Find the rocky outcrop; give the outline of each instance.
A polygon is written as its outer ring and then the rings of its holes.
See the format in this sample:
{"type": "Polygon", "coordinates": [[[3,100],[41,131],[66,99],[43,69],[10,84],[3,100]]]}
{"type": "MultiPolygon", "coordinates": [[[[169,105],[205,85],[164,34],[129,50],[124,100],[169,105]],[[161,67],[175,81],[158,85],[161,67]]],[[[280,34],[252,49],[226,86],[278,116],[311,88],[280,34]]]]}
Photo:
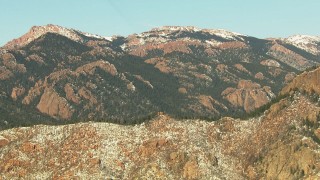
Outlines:
{"type": "Polygon", "coordinates": [[[78,68],[77,68],[75,72],[79,73],[83,73],[87,74],[92,75],[94,74],[97,68],[99,68],[104,71],[114,76],[118,74],[117,70],[114,65],[109,63],[108,61],[100,60],[98,61],[94,61],[96,62],[89,63],[78,68]]]}
{"type": "Polygon", "coordinates": [[[280,66],[280,65],[276,60],[270,59],[266,59],[268,60],[264,60],[259,63],[262,65],[271,67],[275,67],[279,68],[280,66]]]}
{"type": "Polygon", "coordinates": [[[237,88],[228,88],[223,91],[221,95],[234,106],[237,107],[243,107],[246,112],[248,112],[252,111],[257,108],[258,108],[267,103],[275,96],[271,90],[270,87],[266,86],[262,87],[258,84],[251,81],[244,80],[240,80],[238,84],[237,88]]]}
{"type": "Polygon", "coordinates": [[[33,103],[34,99],[41,95],[41,94],[43,91],[45,87],[44,83],[40,80],[37,82],[36,82],[34,86],[30,88],[27,95],[23,98],[22,103],[22,104],[29,105],[32,101],[33,103]]]}
{"type": "Polygon", "coordinates": [[[88,89],[84,87],[83,87],[79,89],[78,94],[81,97],[89,101],[90,106],[95,105],[93,104],[97,104],[97,102],[98,102],[96,98],[89,89],[88,89]]]}
{"type": "Polygon", "coordinates": [[[318,68],[314,70],[309,72],[305,72],[293,79],[291,83],[289,83],[286,87],[285,86],[281,92],[281,94],[285,94],[297,89],[308,93],[311,94],[315,92],[315,93],[320,94],[320,68],[318,68]]]}
{"type": "Polygon", "coordinates": [[[296,74],[294,73],[287,73],[285,76],[285,83],[288,83],[292,81],[296,76],[296,74]]]}
{"type": "Polygon", "coordinates": [[[9,70],[5,67],[4,66],[0,66],[0,80],[5,80],[9,79],[15,75],[9,70]]]}
{"type": "Polygon", "coordinates": [[[257,72],[259,73],[256,73],[254,77],[257,79],[261,80],[265,79],[265,78],[262,72],[257,72]]]}
{"type": "Polygon", "coordinates": [[[3,61],[2,62],[4,66],[12,71],[20,73],[26,73],[26,66],[25,68],[24,64],[18,64],[14,56],[10,53],[7,53],[3,54],[1,58],[2,58],[3,61]]]}
{"type": "Polygon", "coordinates": [[[44,91],[44,92],[41,97],[40,101],[37,106],[37,109],[41,112],[49,115],[58,119],[70,119],[72,116],[74,111],[71,107],[66,99],[62,97],[60,97],[58,93],[52,88],[46,88],[44,91]]]}
{"type": "Polygon", "coordinates": [[[25,88],[23,87],[14,87],[12,90],[11,94],[11,98],[15,101],[21,96],[25,93],[25,88]]]}
{"type": "Polygon", "coordinates": [[[33,54],[29,56],[25,59],[30,62],[35,62],[39,64],[44,64],[44,62],[43,58],[36,54],[33,54]]]}
{"type": "Polygon", "coordinates": [[[251,75],[251,72],[246,69],[243,65],[239,64],[235,64],[234,67],[241,71],[251,75]]]}
{"type": "Polygon", "coordinates": [[[171,66],[168,66],[168,60],[167,60],[163,58],[153,58],[145,60],[145,63],[152,64],[156,65],[154,67],[158,69],[162,72],[167,74],[171,72],[173,70],[169,67],[171,66]]]}
{"type": "Polygon", "coordinates": [[[64,88],[65,94],[66,92],[66,97],[68,100],[73,102],[74,103],[78,104],[80,103],[80,99],[78,95],[76,94],[75,93],[75,92],[71,84],[69,83],[67,83],[64,88]]]}
{"type": "Polygon", "coordinates": [[[210,96],[201,95],[198,97],[200,104],[201,102],[201,106],[202,105],[208,109],[212,111],[216,111],[215,107],[214,106],[217,102],[210,96]]]}

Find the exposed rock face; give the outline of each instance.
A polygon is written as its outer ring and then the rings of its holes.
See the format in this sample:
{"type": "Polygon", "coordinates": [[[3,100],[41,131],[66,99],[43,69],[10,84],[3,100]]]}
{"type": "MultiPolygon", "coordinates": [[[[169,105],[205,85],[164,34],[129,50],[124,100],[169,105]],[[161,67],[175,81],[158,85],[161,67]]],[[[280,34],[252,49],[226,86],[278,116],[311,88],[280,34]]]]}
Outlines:
{"type": "Polygon", "coordinates": [[[93,62],[80,67],[76,69],[76,72],[79,73],[84,73],[92,75],[95,73],[96,68],[99,68],[103,70],[108,73],[109,73],[114,76],[118,74],[117,70],[114,65],[109,63],[109,62],[101,60],[98,61],[94,62],[93,62]]]}
{"type": "Polygon", "coordinates": [[[256,74],[255,73],[255,78],[261,80],[265,79],[264,78],[264,77],[263,73],[259,72],[256,74]]]}
{"type": "Polygon", "coordinates": [[[318,94],[320,94],[320,68],[318,68],[314,70],[309,72],[305,72],[298,76],[294,79],[292,81],[289,85],[282,89],[281,94],[289,93],[291,91],[297,89],[305,91],[309,93],[311,93],[315,92],[318,94]]]}
{"type": "Polygon", "coordinates": [[[73,89],[71,84],[69,83],[67,83],[64,88],[66,94],[66,98],[74,103],[78,104],[80,103],[80,99],[78,95],[76,93],[75,95],[74,89],[73,89]]]}
{"type": "Polygon", "coordinates": [[[270,59],[266,59],[268,60],[264,60],[259,63],[262,65],[272,67],[278,67],[279,69],[280,65],[277,61],[270,59]]]}
{"type": "Polygon", "coordinates": [[[227,88],[227,89],[223,91],[221,95],[227,100],[234,106],[236,106],[243,107],[246,112],[249,112],[265,104],[270,101],[270,99],[274,97],[275,96],[274,94],[269,87],[266,86],[262,87],[258,84],[250,81],[246,81],[242,80],[244,81],[239,81],[238,86],[237,88],[227,88]]]}
{"type": "Polygon", "coordinates": [[[22,96],[25,92],[25,89],[22,87],[16,87],[12,89],[11,98],[16,101],[18,97],[22,96]]]}
{"type": "Polygon", "coordinates": [[[13,73],[5,67],[1,66],[0,67],[0,80],[6,80],[11,78],[12,76],[13,78],[13,73]]]}
{"type": "MultiPolygon", "coordinates": [[[[319,166],[319,162],[316,160],[320,158],[319,154],[315,154],[308,146],[311,145],[308,139],[303,140],[299,139],[289,139],[289,142],[277,142],[269,148],[271,149],[263,159],[259,168],[260,168],[266,172],[265,177],[268,179],[272,179],[276,177],[280,179],[299,179],[305,177],[306,174],[310,175],[316,167],[314,166],[319,166]]],[[[313,175],[309,178],[313,179],[317,179],[319,177],[313,175]]]]}
{"type": "Polygon", "coordinates": [[[2,62],[4,66],[12,71],[15,71],[21,73],[25,73],[26,71],[26,66],[25,68],[24,64],[19,64],[17,63],[15,58],[12,54],[8,53],[4,53],[6,54],[3,54],[1,58],[4,60],[2,62]]]}
{"type": "Polygon", "coordinates": [[[178,89],[179,92],[183,94],[187,94],[187,89],[182,87],[178,89]]]}
{"type": "Polygon", "coordinates": [[[293,73],[289,73],[287,74],[286,74],[285,78],[285,82],[288,83],[292,81],[296,76],[297,75],[293,73]]]}
{"type": "Polygon", "coordinates": [[[70,119],[73,113],[73,111],[69,104],[68,104],[67,100],[59,96],[59,95],[54,89],[50,88],[46,88],[44,91],[43,95],[41,97],[39,104],[37,105],[37,109],[41,112],[49,115],[55,117],[63,119],[70,119]]]}
{"type": "Polygon", "coordinates": [[[163,58],[151,58],[153,59],[149,59],[145,61],[145,62],[149,64],[153,64],[155,65],[154,67],[158,69],[162,72],[167,74],[171,72],[172,71],[170,67],[166,64],[168,64],[168,60],[167,60],[163,58]]]}
{"type": "Polygon", "coordinates": [[[44,89],[46,87],[42,84],[44,83],[40,80],[41,81],[36,82],[34,87],[31,87],[28,92],[28,93],[24,98],[22,101],[22,104],[29,105],[36,97],[40,96],[40,95],[44,89]]]}
{"type": "Polygon", "coordinates": [[[234,66],[239,70],[247,73],[247,74],[251,74],[251,72],[246,69],[243,65],[239,64],[235,64],[234,66]]]}
{"type": "Polygon", "coordinates": [[[216,99],[215,101],[211,96],[200,95],[202,96],[199,96],[199,102],[204,106],[211,110],[215,110],[214,105],[216,103],[216,99]]]}

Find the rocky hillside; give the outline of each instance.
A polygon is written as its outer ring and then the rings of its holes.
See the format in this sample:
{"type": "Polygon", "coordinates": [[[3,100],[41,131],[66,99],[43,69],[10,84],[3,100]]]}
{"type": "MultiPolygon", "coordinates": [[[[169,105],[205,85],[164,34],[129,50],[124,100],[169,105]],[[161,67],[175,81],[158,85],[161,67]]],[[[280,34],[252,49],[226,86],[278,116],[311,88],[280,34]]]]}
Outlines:
{"type": "MultiPolygon", "coordinates": [[[[90,178],[101,179],[194,179],[320,179],[320,94],[317,90],[320,86],[319,79],[315,79],[320,73],[320,68],[312,71],[301,74],[282,90],[283,96],[259,117],[244,120],[225,117],[217,121],[210,122],[197,119],[189,120],[177,120],[161,113],[150,121],[139,125],[127,126],[108,123],[90,122],[59,126],[38,125],[31,127],[6,130],[0,132],[0,179],[86,179],[90,178]],[[302,86],[305,81],[309,85],[302,86]]],[[[245,88],[241,82],[238,88],[245,88]]],[[[49,94],[54,92],[47,90],[49,94]]]]}
{"type": "Polygon", "coordinates": [[[32,27],[30,31],[21,37],[13,40],[0,49],[0,127],[5,128],[43,123],[54,124],[68,121],[93,120],[104,120],[124,124],[138,123],[158,112],[164,112],[174,117],[203,117],[214,119],[227,115],[233,116],[251,112],[269,102],[277,95],[282,87],[293,79],[297,73],[320,62],[319,38],[310,36],[295,36],[283,39],[260,39],[249,36],[223,30],[200,29],[193,27],[179,27],[175,26],[156,28],[144,33],[130,35],[126,37],[104,37],[54,25],[32,27]]]}

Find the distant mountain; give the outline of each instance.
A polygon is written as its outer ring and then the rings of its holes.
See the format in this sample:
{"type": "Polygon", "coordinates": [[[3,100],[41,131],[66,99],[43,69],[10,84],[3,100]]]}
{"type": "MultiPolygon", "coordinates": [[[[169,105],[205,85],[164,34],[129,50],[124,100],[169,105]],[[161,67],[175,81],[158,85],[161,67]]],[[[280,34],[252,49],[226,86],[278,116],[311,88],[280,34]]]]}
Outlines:
{"type": "Polygon", "coordinates": [[[158,112],[164,112],[176,117],[203,117],[211,119],[216,119],[222,116],[239,116],[251,112],[269,102],[279,93],[282,87],[293,79],[299,72],[320,63],[319,42],[319,37],[307,36],[293,36],[288,38],[270,39],[261,39],[224,30],[201,29],[192,27],[167,26],[158,28],[139,34],[133,34],[126,37],[117,36],[109,37],[104,37],[54,25],[32,27],[30,31],[21,37],[13,40],[0,49],[0,110],[1,114],[0,121],[1,127],[7,127],[40,123],[56,123],[65,120],[101,120],[118,123],[137,123],[143,121],[158,112]]]}

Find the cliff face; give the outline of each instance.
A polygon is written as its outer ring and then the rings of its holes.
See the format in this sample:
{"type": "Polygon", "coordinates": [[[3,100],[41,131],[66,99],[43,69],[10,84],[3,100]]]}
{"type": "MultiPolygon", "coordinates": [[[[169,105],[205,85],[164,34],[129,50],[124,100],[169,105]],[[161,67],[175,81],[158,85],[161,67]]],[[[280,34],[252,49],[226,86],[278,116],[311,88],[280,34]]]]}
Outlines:
{"type": "Polygon", "coordinates": [[[270,100],[271,99],[275,97],[275,96],[271,90],[271,88],[267,86],[261,87],[259,84],[248,81],[241,80],[238,84],[237,88],[227,88],[227,89],[223,91],[221,95],[226,99],[233,105],[237,107],[244,107],[244,110],[249,113],[249,112],[253,111],[258,108],[265,104],[267,104],[270,100]]]}
{"type": "Polygon", "coordinates": [[[282,87],[293,79],[299,71],[319,63],[319,54],[317,50],[317,38],[298,37],[299,42],[303,41],[305,45],[294,43],[297,38],[265,40],[223,30],[200,29],[193,27],[168,27],[156,28],[149,31],[124,37],[116,37],[108,38],[54,25],[32,27],[28,33],[17,39],[10,42],[0,49],[0,101],[2,105],[0,110],[5,116],[0,117],[0,127],[4,128],[20,125],[30,124],[25,122],[30,120],[14,115],[27,112],[32,119],[45,122],[49,117],[52,122],[67,120],[99,120],[106,119],[111,122],[132,124],[136,123],[150,114],[162,111],[173,116],[186,117],[204,117],[217,118],[221,116],[232,116],[250,112],[271,101],[274,96],[279,93],[282,87]]]}
{"type": "Polygon", "coordinates": [[[310,94],[311,93],[315,93],[320,94],[320,69],[318,68],[311,71],[304,72],[296,78],[291,81],[281,92],[281,94],[285,94],[295,90],[302,90],[310,94]]]}

